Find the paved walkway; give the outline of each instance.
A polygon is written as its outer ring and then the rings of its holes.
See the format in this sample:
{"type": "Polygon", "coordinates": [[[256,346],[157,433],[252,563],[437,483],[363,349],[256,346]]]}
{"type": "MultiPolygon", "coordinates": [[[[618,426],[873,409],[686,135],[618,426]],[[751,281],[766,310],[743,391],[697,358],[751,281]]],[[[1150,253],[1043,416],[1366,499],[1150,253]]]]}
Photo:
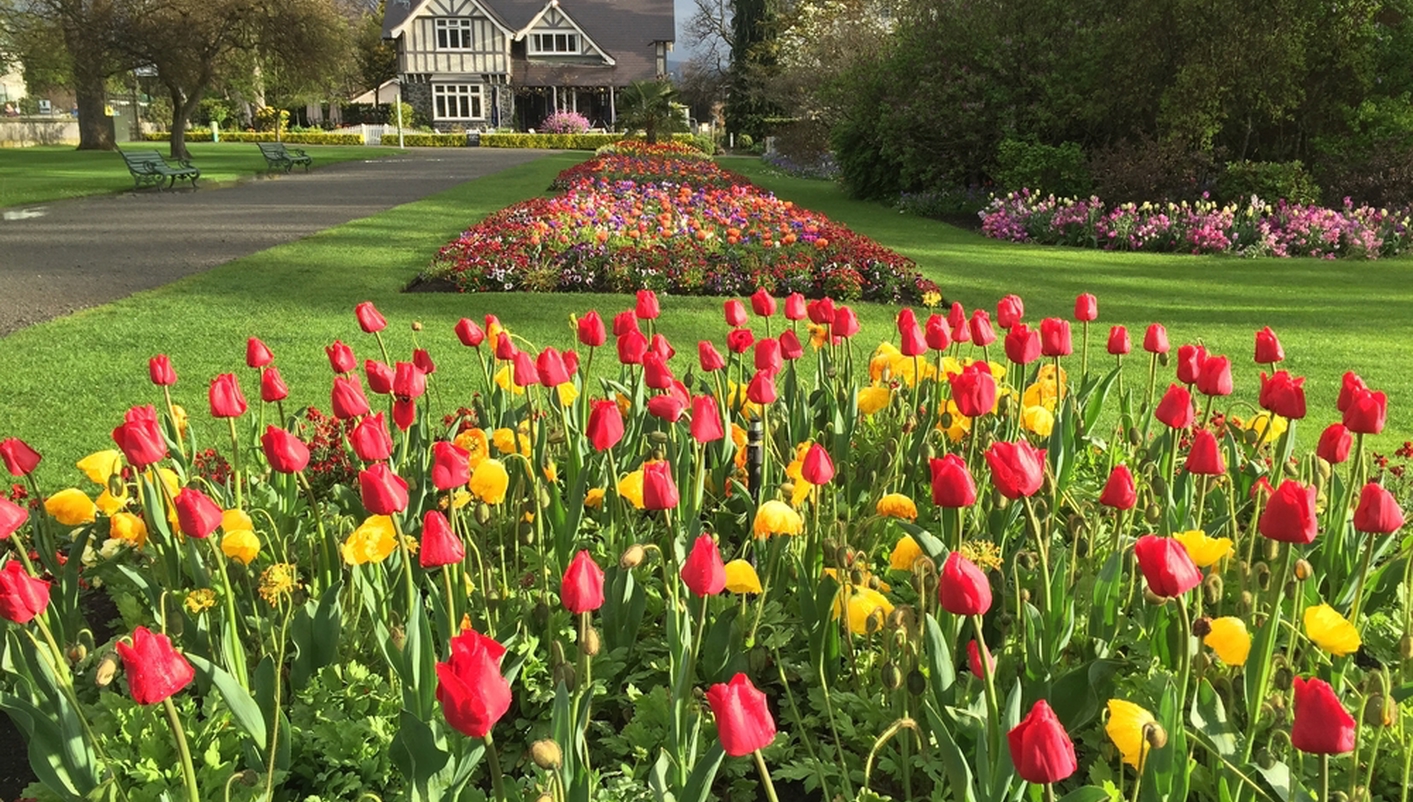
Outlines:
{"type": "Polygon", "coordinates": [[[310,234],[434,194],[459,184],[545,155],[545,151],[470,149],[418,149],[405,156],[341,163],[267,180],[251,180],[229,188],[131,193],[33,205],[5,211],[0,217],[0,336],[39,322],[112,301],[310,234]]]}

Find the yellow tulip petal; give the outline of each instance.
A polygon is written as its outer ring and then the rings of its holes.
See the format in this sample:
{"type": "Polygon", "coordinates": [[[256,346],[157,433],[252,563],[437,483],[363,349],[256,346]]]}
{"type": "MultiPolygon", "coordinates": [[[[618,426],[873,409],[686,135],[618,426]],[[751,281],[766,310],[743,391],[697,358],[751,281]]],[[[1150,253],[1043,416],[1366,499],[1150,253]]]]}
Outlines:
{"type": "Polygon", "coordinates": [[[628,473],[617,484],[617,492],[620,497],[629,501],[635,509],[644,510],[643,490],[644,474],[642,469],[628,473]]]}
{"type": "Polygon", "coordinates": [[[258,555],[261,545],[259,538],[252,530],[238,530],[228,531],[221,540],[221,551],[229,558],[243,565],[249,565],[258,555]]]}

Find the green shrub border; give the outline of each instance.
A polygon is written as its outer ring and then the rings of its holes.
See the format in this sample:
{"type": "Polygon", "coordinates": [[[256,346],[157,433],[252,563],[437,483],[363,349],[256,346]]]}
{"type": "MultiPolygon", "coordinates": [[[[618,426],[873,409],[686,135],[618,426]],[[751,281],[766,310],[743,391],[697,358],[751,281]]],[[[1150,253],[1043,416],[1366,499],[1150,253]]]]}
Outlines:
{"type": "MultiPolygon", "coordinates": [[[[284,143],[292,144],[327,145],[361,145],[366,144],[361,134],[311,133],[284,133],[278,140],[284,143]]],[[[220,134],[222,142],[276,142],[275,132],[262,132],[224,131],[220,134]]],[[[188,130],[185,139],[189,142],[211,142],[212,138],[209,129],[188,130]]],[[[161,142],[170,140],[170,133],[164,132],[144,134],[145,141],[161,142]]]]}
{"type": "MultiPolygon", "coordinates": [[[[480,143],[481,147],[576,150],[594,150],[630,137],[626,134],[619,133],[551,134],[507,133],[489,133],[480,135],[480,143]]],[[[689,134],[673,135],[673,140],[693,144],[696,140],[689,134]]]]}

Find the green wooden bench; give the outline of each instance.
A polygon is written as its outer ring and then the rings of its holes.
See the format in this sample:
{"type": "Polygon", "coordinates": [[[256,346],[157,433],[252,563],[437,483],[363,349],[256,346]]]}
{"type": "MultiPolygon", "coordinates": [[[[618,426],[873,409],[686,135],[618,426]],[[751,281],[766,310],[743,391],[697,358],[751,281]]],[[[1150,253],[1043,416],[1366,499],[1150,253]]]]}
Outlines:
{"type": "Polygon", "coordinates": [[[256,142],[267,163],[267,172],[282,168],[287,174],[295,165],[303,165],[307,173],[313,159],[300,148],[287,148],[283,143],[275,142],[256,142]]]}
{"type": "Polygon", "coordinates": [[[188,160],[177,160],[176,166],[169,163],[155,150],[139,150],[135,151],[119,150],[135,182],[135,188],[139,189],[145,186],[155,186],[162,190],[164,182],[169,189],[178,180],[189,180],[194,189],[201,172],[188,160]]]}

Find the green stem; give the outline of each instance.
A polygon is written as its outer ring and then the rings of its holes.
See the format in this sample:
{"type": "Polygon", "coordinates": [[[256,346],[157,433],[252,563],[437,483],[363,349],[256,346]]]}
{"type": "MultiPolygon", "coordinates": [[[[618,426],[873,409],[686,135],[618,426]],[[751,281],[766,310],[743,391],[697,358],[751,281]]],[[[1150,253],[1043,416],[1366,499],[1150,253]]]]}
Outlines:
{"type": "Polygon", "coordinates": [[[163,703],[179,754],[188,802],[201,802],[196,782],[196,775],[192,760],[191,754],[180,718],[170,696],[163,703]]]}
{"type": "Polygon", "coordinates": [[[1361,609],[1365,584],[1370,567],[1375,544],[1374,535],[1366,534],[1366,545],[1356,586],[1356,591],[1349,619],[1351,623],[1358,627],[1358,617],[1361,609]]]}
{"type": "Polygon", "coordinates": [[[495,795],[498,802],[506,802],[507,797],[505,792],[503,775],[496,747],[491,733],[487,732],[484,738],[484,742],[489,763],[489,771],[491,775],[495,795]]]}
{"type": "Polygon", "coordinates": [[[1330,798],[1329,791],[1330,782],[1329,761],[1329,754],[1320,754],[1320,773],[1321,791],[1320,798],[1321,802],[1329,802],[1330,798]]]}
{"type": "Polygon", "coordinates": [[[779,802],[774,786],[760,750],[755,750],[753,754],[757,769],[762,781],[769,802],[779,802]]]}
{"type": "Polygon", "coordinates": [[[234,418],[228,418],[233,449],[231,463],[232,482],[234,487],[236,509],[243,509],[241,477],[239,465],[240,461],[239,457],[240,447],[238,435],[234,418]]]}
{"type": "Polygon", "coordinates": [[[989,655],[983,633],[981,615],[972,616],[978,649],[979,662],[982,669],[989,714],[987,724],[990,753],[994,759],[1000,756],[1000,730],[1001,722],[993,672],[990,662],[989,655]]]}

